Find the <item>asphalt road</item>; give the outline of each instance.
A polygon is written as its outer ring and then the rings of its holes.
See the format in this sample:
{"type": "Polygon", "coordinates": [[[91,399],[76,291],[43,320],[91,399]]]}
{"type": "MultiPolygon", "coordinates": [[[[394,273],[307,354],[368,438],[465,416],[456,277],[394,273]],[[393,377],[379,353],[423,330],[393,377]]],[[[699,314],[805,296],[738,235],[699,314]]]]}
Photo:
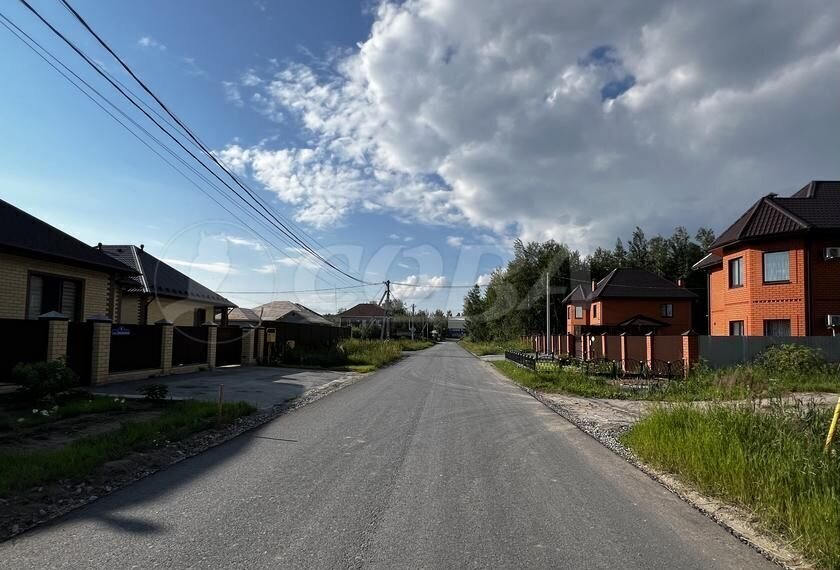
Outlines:
{"type": "Polygon", "coordinates": [[[356,384],[284,416],[258,430],[173,467],[0,546],[0,566],[5,569],[90,568],[630,568],[774,568],[767,561],[629,465],[499,376],[452,342],[416,354],[356,384]]]}

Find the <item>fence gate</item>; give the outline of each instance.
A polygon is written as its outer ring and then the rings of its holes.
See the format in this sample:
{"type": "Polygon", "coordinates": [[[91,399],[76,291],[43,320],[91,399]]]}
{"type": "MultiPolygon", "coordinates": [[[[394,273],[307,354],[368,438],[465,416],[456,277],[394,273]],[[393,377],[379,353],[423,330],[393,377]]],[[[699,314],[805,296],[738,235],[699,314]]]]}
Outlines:
{"type": "Polygon", "coordinates": [[[92,349],[93,323],[85,322],[69,322],[68,326],[67,349],[67,366],[74,371],[82,385],[88,385],[90,380],[92,349]]]}
{"type": "Polygon", "coordinates": [[[19,363],[32,363],[46,360],[48,328],[48,322],[41,320],[30,320],[0,319],[0,338],[4,339],[0,352],[0,382],[9,381],[13,368],[19,363]]]}
{"type": "Polygon", "coordinates": [[[179,327],[173,328],[173,338],[172,367],[200,364],[206,364],[208,360],[207,333],[207,327],[202,326],[196,327],[179,327]]]}
{"type": "Polygon", "coordinates": [[[220,366],[241,364],[242,350],[242,336],[244,331],[239,327],[219,327],[217,333],[216,356],[216,366],[220,366]]]}

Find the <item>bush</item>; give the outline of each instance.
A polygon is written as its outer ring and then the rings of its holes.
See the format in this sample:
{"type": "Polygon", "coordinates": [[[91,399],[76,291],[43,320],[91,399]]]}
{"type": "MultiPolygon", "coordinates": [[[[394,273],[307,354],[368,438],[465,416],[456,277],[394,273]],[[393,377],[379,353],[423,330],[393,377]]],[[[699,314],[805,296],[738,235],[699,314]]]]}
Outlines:
{"type": "Polygon", "coordinates": [[[145,399],[151,401],[160,401],[164,400],[168,397],[169,391],[168,387],[164,384],[148,384],[139,388],[138,392],[144,395],[145,399]]]}
{"type": "Polygon", "coordinates": [[[74,372],[66,366],[64,359],[54,361],[25,364],[19,364],[12,370],[12,382],[21,385],[27,398],[36,401],[47,398],[53,399],[60,394],[78,386],[78,378],[74,372]]]}
{"type": "Polygon", "coordinates": [[[765,368],[769,371],[781,375],[797,374],[817,372],[825,368],[826,362],[822,355],[820,350],[801,345],[789,344],[785,345],[771,346],[756,358],[756,364],[765,368]]]}

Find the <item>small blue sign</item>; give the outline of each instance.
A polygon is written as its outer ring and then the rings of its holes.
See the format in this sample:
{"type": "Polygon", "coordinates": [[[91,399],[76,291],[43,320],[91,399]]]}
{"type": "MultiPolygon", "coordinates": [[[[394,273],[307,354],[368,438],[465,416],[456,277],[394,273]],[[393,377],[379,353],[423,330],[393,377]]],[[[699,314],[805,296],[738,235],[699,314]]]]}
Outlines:
{"type": "Polygon", "coordinates": [[[117,326],[119,327],[113,327],[112,330],[112,336],[129,336],[131,333],[130,329],[127,328],[122,326],[117,326]]]}

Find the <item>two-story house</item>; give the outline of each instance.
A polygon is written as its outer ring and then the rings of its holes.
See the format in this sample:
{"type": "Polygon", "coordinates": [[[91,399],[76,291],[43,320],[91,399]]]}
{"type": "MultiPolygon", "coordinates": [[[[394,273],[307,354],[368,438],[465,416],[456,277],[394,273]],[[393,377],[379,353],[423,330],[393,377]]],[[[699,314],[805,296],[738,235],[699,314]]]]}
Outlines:
{"type": "Polygon", "coordinates": [[[710,330],[713,336],[795,336],[830,335],[840,328],[840,181],[812,181],[788,198],[769,193],[757,201],[713,243],[707,256],[693,267],[707,270],[709,282],[710,330]]]}
{"type": "Polygon", "coordinates": [[[563,301],[567,306],[567,332],[576,336],[584,334],[617,334],[624,333],[636,335],[652,333],[659,335],[679,335],[692,328],[692,305],[698,296],[684,287],[646,270],[625,268],[614,270],[601,280],[593,283],[591,288],[581,285],[575,287],[563,301]]]}

